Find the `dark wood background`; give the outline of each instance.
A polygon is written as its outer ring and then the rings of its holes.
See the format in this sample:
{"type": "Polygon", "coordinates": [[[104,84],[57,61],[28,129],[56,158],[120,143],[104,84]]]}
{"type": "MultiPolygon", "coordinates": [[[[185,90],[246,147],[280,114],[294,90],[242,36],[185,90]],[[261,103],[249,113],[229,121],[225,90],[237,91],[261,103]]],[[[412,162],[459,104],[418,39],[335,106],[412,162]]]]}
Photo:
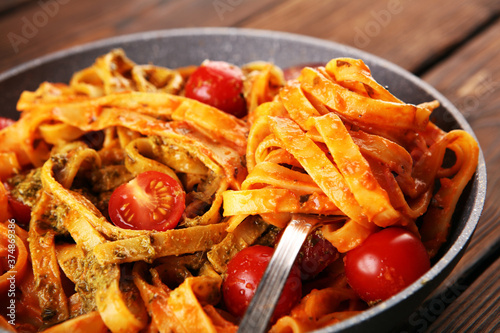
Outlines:
{"type": "Polygon", "coordinates": [[[124,0],[1,0],[0,5],[0,72],[37,57],[72,46],[104,38],[143,31],[187,27],[242,27],[292,32],[347,44],[383,57],[412,72],[438,89],[458,107],[473,127],[485,155],[488,172],[488,192],[483,214],[467,252],[449,278],[414,314],[402,331],[423,332],[491,332],[500,330],[500,283],[498,278],[500,243],[500,207],[495,198],[500,198],[500,0],[356,0],[252,0],[144,0],[140,1],[124,0]]]}

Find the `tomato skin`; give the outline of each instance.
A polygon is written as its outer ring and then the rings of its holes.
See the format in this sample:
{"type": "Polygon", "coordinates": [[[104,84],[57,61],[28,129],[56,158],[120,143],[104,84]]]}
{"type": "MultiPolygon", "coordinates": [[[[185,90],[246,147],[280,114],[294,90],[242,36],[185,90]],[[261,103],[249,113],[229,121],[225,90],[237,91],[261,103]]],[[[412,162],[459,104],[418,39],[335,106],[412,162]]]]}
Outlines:
{"type": "Polygon", "coordinates": [[[110,198],[108,210],[111,219],[114,224],[119,227],[128,229],[145,230],[155,230],[162,231],[171,229],[176,227],[185,209],[185,193],[179,183],[171,177],[160,172],[154,171],[148,171],[140,174],[129,182],[121,185],[115,189],[110,198]]]}
{"type": "Polygon", "coordinates": [[[15,123],[15,121],[11,119],[2,117],[0,117],[0,130],[1,130],[15,123]]]}
{"type": "MultiPolygon", "coordinates": [[[[258,245],[255,245],[244,249],[231,259],[227,267],[227,274],[223,282],[222,290],[225,304],[229,312],[237,317],[242,317],[255,293],[256,289],[272,256],[274,249],[270,247],[258,245]]],[[[272,322],[289,313],[292,308],[300,301],[302,294],[302,284],[300,278],[300,272],[297,266],[294,265],[286,282],[279,301],[271,319],[272,322]]]]}
{"type": "Polygon", "coordinates": [[[414,282],[430,268],[430,260],[423,244],[415,235],[404,229],[396,227],[389,227],[369,236],[361,245],[347,253],[344,259],[345,270],[348,283],[359,295],[362,299],[368,302],[375,302],[385,300],[399,292],[414,282]]]}
{"type": "Polygon", "coordinates": [[[246,102],[242,94],[244,76],[240,68],[234,65],[221,61],[210,61],[206,60],[190,75],[185,87],[185,96],[189,98],[194,99],[217,108],[225,112],[240,118],[244,117],[247,113],[246,102]]]}

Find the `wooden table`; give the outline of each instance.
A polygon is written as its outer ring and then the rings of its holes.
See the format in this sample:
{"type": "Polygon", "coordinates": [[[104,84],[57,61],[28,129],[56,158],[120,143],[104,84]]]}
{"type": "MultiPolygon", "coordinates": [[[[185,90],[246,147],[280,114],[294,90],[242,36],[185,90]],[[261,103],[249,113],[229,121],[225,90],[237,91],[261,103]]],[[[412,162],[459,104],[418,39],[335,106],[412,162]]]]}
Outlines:
{"type": "Polygon", "coordinates": [[[438,89],[458,107],[473,127],[484,153],[488,171],[488,191],[484,211],[466,254],[448,279],[409,319],[408,324],[400,331],[425,332],[490,332],[500,330],[500,283],[498,278],[500,243],[500,209],[495,199],[500,197],[500,0],[359,0],[355,1],[345,0],[253,0],[186,0],[182,1],[150,0],[135,1],[127,0],[42,0],[38,1],[7,0],[0,8],[0,72],[31,59],[65,48],[108,37],[142,31],[186,27],[216,26],[267,29],[303,34],[350,45],[383,57],[414,73],[438,89]]]}

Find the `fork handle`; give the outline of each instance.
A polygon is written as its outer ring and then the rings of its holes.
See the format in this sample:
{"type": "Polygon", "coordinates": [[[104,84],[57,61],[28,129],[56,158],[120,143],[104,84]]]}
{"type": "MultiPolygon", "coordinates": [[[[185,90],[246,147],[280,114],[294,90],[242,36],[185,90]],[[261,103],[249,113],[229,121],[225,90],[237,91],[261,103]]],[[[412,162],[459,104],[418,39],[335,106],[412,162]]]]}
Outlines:
{"type": "Polygon", "coordinates": [[[295,215],[288,224],[282,236],[282,240],[288,240],[279,242],[277,247],[267,267],[243,318],[239,326],[238,333],[256,333],[265,332],[285,284],[294,262],[301,247],[306,238],[313,227],[313,224],[309,223],[306,218],[295,215]]]}

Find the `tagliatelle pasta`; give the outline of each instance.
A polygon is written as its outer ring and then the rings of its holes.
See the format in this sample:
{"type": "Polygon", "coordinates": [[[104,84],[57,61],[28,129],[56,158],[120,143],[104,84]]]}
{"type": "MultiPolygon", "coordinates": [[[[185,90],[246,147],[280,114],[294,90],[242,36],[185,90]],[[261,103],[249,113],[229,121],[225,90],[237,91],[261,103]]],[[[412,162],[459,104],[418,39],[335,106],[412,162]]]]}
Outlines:
{"type": "MultiPolygon", "coordinates": [[[[294,191],[304,198],[300,207],[291,207],[289,213],[302,213],[312,194],[324,193],[349,220],[342,228],[334,230],[332,226],[325,226],[324,234],[342,253],[350,250],[378,227],[400,225],[418,233],[415,222],[418,217],[424,214],[431,202],[436,178],[447,184],[450,180],[442,178],[437,174],[443,172],[442,163],[446,149],[453,149],[448,140],[463,140],[461,146],[467,158],[456,161],[450,174],[455,174],[459,168],[468,175],[463,178],[457,174],[453,182],[462,183],[447,194],[446,204],[438,209],[453,213],[455,202],[474,171],[477,164],[478,149],[474,139],[464,131],[443,132],[429,121],[430,112],[438,106],[437,101],[414,106],[402,102],[373,80],[369,70],[361,61],[352,59],[333,59],[322,69],[305,68],[298,79],[281,90],[279,99],[262,105],[255,111],[248,141],[247,157],[249,173],[241,189],[248,197],[252,191],[274,191],[274,201],[279,202],[280,194],[288,200],[292,197],[289,192],[278,192],[278,188],[289,189],[290,183],[297,184],[294,191]],[[336,237],[345,227],[360,233],[356,242],[345,242],[346,237],[336,237]],[[274,169],[286,164],[293,167],[280,174],[280,182],[273,181],[275,172],[262,173],[261,168],[274,169]],[[296,173],[292,181],[283,179],[283,174],[296,173]],[[258,176],[261,182],[248,182],[258,176]],[[307,178],[308,184],[301,183],[300,179],[307,178]],[[355,229],[349,226],[354,223],[359,224],[355,229]]],[[[427,249],[434,256],[444,239],[438,235],[445,235],[451,215],[439,220],[435,214],[426,214],[426,219],[433,222],[423,224],[424,239],[441,239],[427,249]]],[[[243,202],[232,203],[241,191],[228,191],[223,195],[226,215],[238,214],[233,209],[243,211],[247,214],[269,213],[269,209],[262,205],[248,210],[243,202]]],[[[311,209],[307,213],[318,214],[332,214],[324,210],[328,205],[319,205],[315,210],[311,209]]]]}
{"type": "MultiPolygon", "coordinates": [[[[60,332],[76,330],[102,332],[236,332],[239,320],[228,313],[220,294],[229,261],[240,251],[255,244],[273,246],[279,233],[294,213],[345,216],[345,222],[323,226],[320,234],[342,254],[353,249],[379,229],[398,225],[420,236],[430,256],[434,256],[446,239],[457,200],[475,171],[479,149],[473,138],[461,129],[444,133],[428,119],[432,111],[440,105],[436,102],[413,105],[402,102],[375,81],[363,61],[346,58],[332,60],[324,67],[303,69],[299,78],[286,82],[281,69],[267,62],[252,62],[241,67],[244,74],[243,92],[249,116],[241,120],[216,108],[184,96],[184,85],[197,66],[173,69],[150,65],[137,65],[118,49],[98,58],[93,65],[74,74],[69,84],[43,82],[35,92],[24,91],[19,100],[20,120],[0,131],[0,255],[8,260],[9,239],[15,244],[15,265],[9,270],[9,260],[1,261],[0,292],[8,292],[11,276],[18,292],[6,298],[16,300],[15,326],[4,311],[0,327],[10,330],[60,332]],[[107,205],[116,188],[149,171],[161,172],[181,185],[185,194],[185,208],[178,225],[170,230],[125,229],[111,223],[107,205]],[[14,221],[13,201],[32,210],[28,222],[14,221]],[[455,154],[452,165],[442,166],[447,150],[455,154]]],[[[341,255],[318,277],[304,283],[302,299],[290,312],[273,323],[272,332],[304,332],[330,325],[357,314],[368,306],[346,283],[341,255]]]]}

